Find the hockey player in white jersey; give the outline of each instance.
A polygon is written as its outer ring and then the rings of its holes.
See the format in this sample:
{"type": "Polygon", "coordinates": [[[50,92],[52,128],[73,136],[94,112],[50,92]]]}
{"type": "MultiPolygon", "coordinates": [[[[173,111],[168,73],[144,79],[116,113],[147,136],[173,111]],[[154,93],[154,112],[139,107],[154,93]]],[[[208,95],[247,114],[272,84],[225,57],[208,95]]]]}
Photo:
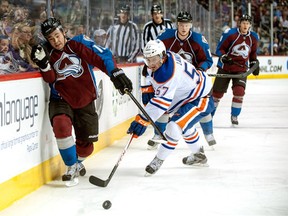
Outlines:
{"type": "MultiPolygon", "coordinates": [[[[191,152],[189,156],[183,158],[183,163],[187,165],[206,164],[207,160],[201,143],[200,143],[198,131],[194,125],[202,118],[212,112],[214,108],[214,103],[210,94],[212,86],[212,80],[203,72],[197,69],[191,64],[185,60],[178,54],[166,50],[165,46],[161,40],[150,40],[145,47],[143,52],[145,63],[148,67],[148,72],[151,78],[151,82],[155,92],[155,96],[151,99],[145,107],[145,110],[154,122],[166,112],[171,116],[164,132],[167,142],[161,144],[155,157],[146,168],[147,173],[153,174],[159,169],[163,162],[173,151],[182,137],[187,144],[191,152]]],[[[138,114],[135,119],[131,124],[127,132],[131,134],[133,133],[135,137],[141,136],[145,131],[150,122],[141,114],[138,114]]]]}

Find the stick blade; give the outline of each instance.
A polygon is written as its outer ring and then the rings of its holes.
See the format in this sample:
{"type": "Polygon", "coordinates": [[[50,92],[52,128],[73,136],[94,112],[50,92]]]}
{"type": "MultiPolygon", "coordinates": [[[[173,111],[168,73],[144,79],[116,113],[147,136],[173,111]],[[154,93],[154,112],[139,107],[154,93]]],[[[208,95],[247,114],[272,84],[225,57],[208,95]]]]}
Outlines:
{"type": "Polygon", "coordinates": [[[101,187],[106,187],[108,185],[109,181],[107,180],[105,181],[95,176],[91,175],[89,178],[89,182],[94,185],[101,187]]]}

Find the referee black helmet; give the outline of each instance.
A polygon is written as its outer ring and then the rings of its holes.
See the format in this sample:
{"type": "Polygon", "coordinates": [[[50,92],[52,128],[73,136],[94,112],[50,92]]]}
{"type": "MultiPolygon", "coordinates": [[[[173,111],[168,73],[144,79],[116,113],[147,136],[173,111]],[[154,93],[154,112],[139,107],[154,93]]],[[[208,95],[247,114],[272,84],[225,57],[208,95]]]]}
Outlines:
{"type": "Polygon", "coordinates": [[[120,13],[125,13],[129,14],[130,12],[130,6],[128,5],[123,5],[120,9],[120,13]]]}
{"type": "Polygon", "coordinates": [[[153,12],[158,13],[162,13],[162,9],[160,5],[158,4],[154,4],[153,6],[152,4],[151,10],[151,14],[155,13],[153,12]]]}

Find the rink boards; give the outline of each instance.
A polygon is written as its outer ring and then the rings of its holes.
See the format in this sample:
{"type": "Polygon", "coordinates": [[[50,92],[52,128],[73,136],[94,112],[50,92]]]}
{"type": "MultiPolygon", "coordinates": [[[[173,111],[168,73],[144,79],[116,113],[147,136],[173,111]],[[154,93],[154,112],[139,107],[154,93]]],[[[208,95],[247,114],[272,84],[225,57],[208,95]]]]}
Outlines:
{"type": "MultiPolygon", "coordinates": [[[[40,73],[30,73],[0,76],[0,129],[1,133],[0,140],[0,166],[1,170],[0,181],[0,211],[27,194],[35,190],[44,184],[56,178],[64,172],[65,167],[59,155],[54,136],[49,122],[47,109],[49,94],[49,87],[42,79],[40,73]]],[[[95,70],[96,74],[99,97],[96,102],[96,106],[100,119],[100,131],[99,140],[95,145],[95,149],[94,154],[98,151],[124,136],[133,116],[139,111],[127,95],[121,96],[114,88],[109,78],[104,74],[95,70]]],[[[260,75],[257,79],[268,78],[288,78],[288,57],[274,57],[259,57],[260,65],[260,75]]],[[[133,94],[139,99],[140,94],[139,90],[140,76],[142,64],[132,64],[128,66],[120,65],[124,70],[133,82],[134,86],[133,94]]],[[[216,65],[209,72],[216,73],[216,65]]],[[[214,64],[218,60],[214,58],[214,64]]],[[[247,77],[253,79],[254,76],[247,77]]]]}
{"type": "MultiPolygon", "coordinates": [[[[31,73],[0,76],[0,83],[0,164],[1,171],[0,180],[0,211],[22,197],[62,174],[66,170],[59,154],[55,139],[48,117],[49,86],[42,79],[40,73],[31,73]]],[[[130,123],[132,119],[138,111],[133,101],[126,95],[122,96],[115,88],[107,75],[95,69],[98,93],[99,95],[95,103],[99,118],[99,141],[94,144],[95,149],[94,154],[103,148],[111,144],[125,135],[130,123]]],[[[134,84],[139,83],[138,79],[142,66],[141,64],[131,64],[128,68],[122,65],[124,70],[134,84]]],[[[132,93],[138,98],[138,88],[135,88],[132,93]]]]}

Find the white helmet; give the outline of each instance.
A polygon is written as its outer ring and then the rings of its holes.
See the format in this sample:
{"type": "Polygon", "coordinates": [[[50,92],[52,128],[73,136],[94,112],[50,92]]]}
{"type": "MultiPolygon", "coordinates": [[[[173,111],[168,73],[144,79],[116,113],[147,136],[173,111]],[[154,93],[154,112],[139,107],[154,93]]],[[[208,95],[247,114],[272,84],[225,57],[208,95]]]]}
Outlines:
{"type": "Polygon", "coordinates": [[[164,56],[162,55],[166,53],[166,48],[164,44],[161,40],[157,39],[155,40],[150,40],[146,45],[143,51],[144,58],[147,58],[152,57],[158,55],[160,55],[161,58],[164,56]]]}

